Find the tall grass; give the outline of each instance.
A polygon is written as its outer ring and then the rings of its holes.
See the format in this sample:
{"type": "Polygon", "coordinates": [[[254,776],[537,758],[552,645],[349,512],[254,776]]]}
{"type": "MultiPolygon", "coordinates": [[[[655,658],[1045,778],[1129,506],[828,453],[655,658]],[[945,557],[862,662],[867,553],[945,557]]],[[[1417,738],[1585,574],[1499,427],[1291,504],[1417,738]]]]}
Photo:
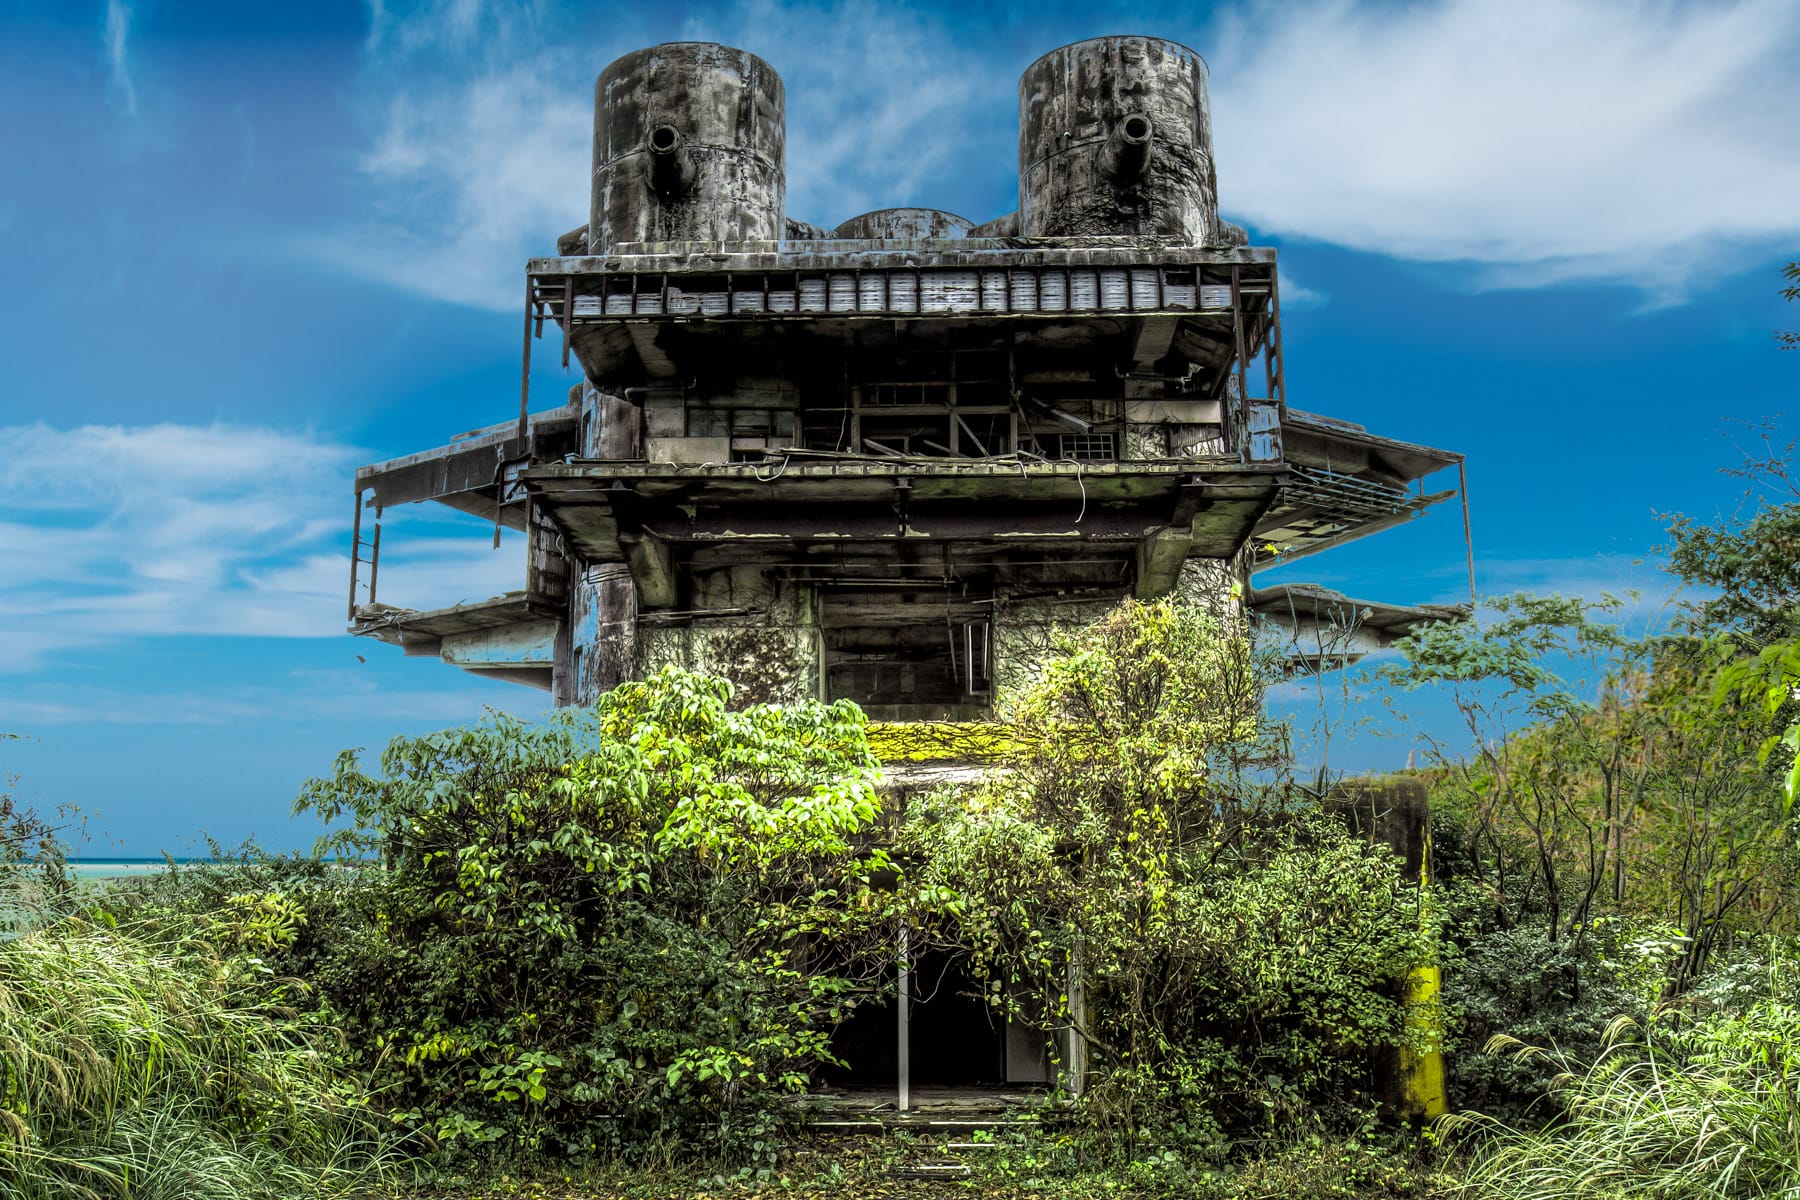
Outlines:
{"type": "MultiPolygon", "coordinates": [[[[1738,1010],[1646,1026],[1622,1018],[1608,1031],[1607,1050],[1593,1066],[1561,1077],[1566,1117],[1543,1131],[1522,1131],[1480,1118],[1462,1118],[1492,1135],[1468,1176],[1465,1193],[1502,1200],[1533,1200],[1570,1197],[1655,1197],[1659,1200],[1716,1200],[1771,1197],[1800,1198],[1800,1008],[1771,994],[1738,1010]]],[[[1490,1042],[1489,1050],[1528,1056],[1547,1053],[1503,1037],[1490,1042]]]]}
{"type": "Polygon", "coordinates": [[[323,1032],[268,1004],[253,985],[255,963],[163,936],[150,926],[116,927],[71,917],[0,944],[0,1196],[8,1200],[63,1198],[238,1198],[353,1195],[365,1190],[383,1171],[373,1123],[351,1082],[334,1071],[323,1032]]]}

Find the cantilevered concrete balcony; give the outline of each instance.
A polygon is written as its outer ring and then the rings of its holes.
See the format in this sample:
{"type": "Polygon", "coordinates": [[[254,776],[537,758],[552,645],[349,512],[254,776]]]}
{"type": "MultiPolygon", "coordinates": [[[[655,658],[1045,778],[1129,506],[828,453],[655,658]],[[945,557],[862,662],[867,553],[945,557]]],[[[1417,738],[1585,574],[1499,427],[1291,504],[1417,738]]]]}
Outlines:
{"type": "Polygon", "coordinates": [[[595,384],[607,389],[649,385],[727,370],[739,377],[804,375],[849,345],[863,345],[903,325],[916,345],[939,328],[945,337],[1002,339],[1022,351],[1054,353],[1074,362],[1099,357],[1131,371],[1154,372],[1171,354],[1206,371],[1207,397],[1220,398],[1227,390],[1226,364],[1265,352],[1279,359],[1275,251],[1265,248],[1157,248],[1128,237],[625,244],[606,255],[535,259],[528,262],[527,320],[539,335],[547,324],[562,331],[564,359],[572,352],[595,384]]]}

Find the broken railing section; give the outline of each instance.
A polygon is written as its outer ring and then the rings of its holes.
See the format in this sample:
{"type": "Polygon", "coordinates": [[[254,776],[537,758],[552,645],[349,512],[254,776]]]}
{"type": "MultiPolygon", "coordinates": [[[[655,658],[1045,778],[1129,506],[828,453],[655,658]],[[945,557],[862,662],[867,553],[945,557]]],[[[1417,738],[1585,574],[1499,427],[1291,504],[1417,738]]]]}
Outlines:
{"type": "MultiPolygon", "coordinates": [[[[1286,402],[1274,252],[1257,248],[1148,251],[1120,237],[1075,244],[1041,238],[1027,250],[1002,240],[947,239],[914,243],[903,251],[884,241],[712,246],[624,246],[605,256],[532,260],[528,267],[526,355],[547,322],[561,330],[564,363],[573,351],[596,386],[619,394],[680,387],[702,376],[718,377],[719,355],[731,355],[744,378],[784,378],[803,387],[820,361],[870,362],[881,337],[916,350],[998,349],[1007,367],[989,407],[1041,421],[1061,409],[1060,394],[1125,401],[1213,402],[1233,429],[1231,451],[1244,455],[1251,436],[1273,434],[1286,402]],[[1068,370],[1078,359],[1086,374],[1076,381],[1068,370]]],[[[840,396],[804,396],[805,408],[851,405],[858,378],[841,378],[840,396]]],[[[1024,449],[1021,443],[994,445],[973,430],[967,444],[981,457],[1024,449]]],[[[528,409],[529,362],[522,370],[521,413],[528,409]]],[[[947,375],[910,383],[944,385],[957,381],[947,375]]],[[[870,395],[868,405],[894,404],[894,398],[870,395]]],[[[966,453],[940,440],[938,454],[966,453]]]]}
{"type": "Polygon", "coordinates": [[[350,569],[347,621],[355,622],[357,617],[359,577],[360,568],[367,567],[367,603],[372,606],[377,603],[377,592],[381,530],[381,509],[376,505],[369,536],[365,541],[363,526],[363,516],[365,505],[364,490],[358,487],[353,504],[353,545],[350,569]],[[368,557],[363,557],[366,549],[368,557]]]}
{"type": "Polygon", "coordinates": [[[1291,561],[1406,523],[1427,509],[1458,494],[1457,489],[1425,492],[1425,479],[1463,464],[1462,454],[1375,435],[1358,424],[1288,408],[1280,432],[1282,457],[1289,471],[1279,496],[1257,523],[1251,537],[1257,570],[1291,561]]]}
{"type": "Polygon", "coordinates": [[[523,473],[532,465],[565,459],[579,452],[582,408],[577,393],[566,406],[529,416],[523,438],[511,422],[470,431],[439,447],[359,468],[354,481],[353,541],[347,618],[360,633],[360,614],[365,607],[387,610],[378,600],[382,521],[387,508],[430,500],[491,522],[496,547],[502,526],[526,533],[530,544],[526,594],[536,611],[555,613],[566,609],[568,561],[555,527],[533,511],[522,482],[523,473]]]}

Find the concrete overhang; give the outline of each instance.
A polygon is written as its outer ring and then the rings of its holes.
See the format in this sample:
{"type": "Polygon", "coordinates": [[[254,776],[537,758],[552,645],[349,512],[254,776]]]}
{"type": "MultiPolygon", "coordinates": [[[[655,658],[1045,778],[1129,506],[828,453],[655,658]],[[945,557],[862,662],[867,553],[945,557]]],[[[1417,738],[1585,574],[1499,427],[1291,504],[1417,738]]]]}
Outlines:
{"type": "Polygon", "coordinates": [[[532,609],[524,592],[510,592],[494,598],[432,610],[414,610],[379,604],[359,606],[349,632],[401,647],[408,656],[431,656],[475,674],[550,690],[559,622],[532,609]]]}
{"type": "Polygon", "coordinates": [[[1288,659],[1293,665],[1312,671],[1350,665],[1367,654],[1383,649],[1426,625],[1465,620],[1471,615],[1468,606],[1404,605],[1357,599],[1318,584],[1285,584],[1252,590],[1247,607],[1283,637],[1288,659]]]}
{"type": "Polygon", "coordinates": [[[566,455],[578,449],[580,408],[573,403],[528,416],[526,436],[521,440],[517,419],[468,432],[445,445],[357,468],[354,484],[359,497],[368,491],[370,504],[381,509],[430,499],[522,531],[525,518],[516,476],[532,460],[566,455]]]}
{"type": "Polygon", "coordinates": [[[993,341],[1018,353],[1066,353],[1116,342],[1136,349],[1152,343],[1202,367],[1222,368],[1238,350],[1237,315],[1261,318],[1275,309],[1275,251],[1265,248],[1154,247],[1130,238],[1006,239],[1000,238],[758,243],[625,244],[608,255],[533,259],[528,264],[534,319],[563,327],[570,348],[596,384],[609,388],[646,386],[706,373],[725,354],[739,365],[774,374],[833,348],[894,335],[902,326],[911,344],[928,344],[932,338],[993,341]]]}

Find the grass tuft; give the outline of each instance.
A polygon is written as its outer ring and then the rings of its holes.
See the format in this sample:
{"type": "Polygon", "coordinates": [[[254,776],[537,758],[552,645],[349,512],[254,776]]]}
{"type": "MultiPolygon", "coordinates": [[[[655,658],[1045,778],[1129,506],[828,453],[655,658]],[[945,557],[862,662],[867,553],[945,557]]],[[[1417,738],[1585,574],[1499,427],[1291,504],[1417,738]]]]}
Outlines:
{"type": "MultiPolygon", "coordinates": [[[[1522,1131],[1485,1118],[1464,1116],[1456,1124],[1462,1131],[1479,1130],[1489,1137],[1469,1173],[1463,1193],[1503,1200],[1549,1200],[1572,1196],[1726,1200],[1771,1196],[1800,1197],[1800,1008],[1770,996],[1739,1011],[1646,1026],[1627,1020],[1613,1022],[1603,1054],[1590,1067],[1563,1075],[1564,1118],[1543,1131],[1522,1131]]],[[[1545,1052],[1513,1043],[1499,1047],[1517,1056],[1545,1052]]]]}
{"type": "Polygon", "coordinates": [[[134,1197],[242,1198],[349,1195],[363,1190],[385,1170],[374,1123],[356,1087],[334,1069],[322,1031],[269,1011],[237,960],[162,936],[154,926],[117,928],[73,917],[0,944],[0,1199],[134,1197]]]}

